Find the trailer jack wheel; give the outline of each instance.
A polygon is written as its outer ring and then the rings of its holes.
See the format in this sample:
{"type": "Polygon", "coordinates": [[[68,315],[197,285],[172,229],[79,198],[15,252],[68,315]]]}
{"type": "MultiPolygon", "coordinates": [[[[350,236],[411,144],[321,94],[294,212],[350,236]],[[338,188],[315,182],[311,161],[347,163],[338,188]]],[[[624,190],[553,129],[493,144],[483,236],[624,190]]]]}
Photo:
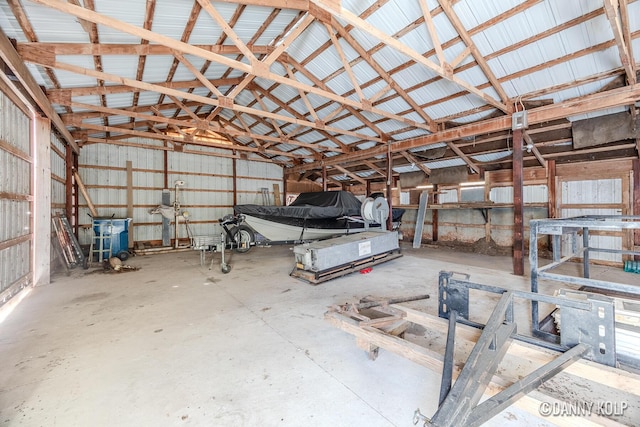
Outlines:
{"type": "Polygon", "coordinates": [[[221,270],[223,274],[226,274],[230,272],[231,271],[231,267],[230,265],[225,263],[221,265],[221,270]]]}

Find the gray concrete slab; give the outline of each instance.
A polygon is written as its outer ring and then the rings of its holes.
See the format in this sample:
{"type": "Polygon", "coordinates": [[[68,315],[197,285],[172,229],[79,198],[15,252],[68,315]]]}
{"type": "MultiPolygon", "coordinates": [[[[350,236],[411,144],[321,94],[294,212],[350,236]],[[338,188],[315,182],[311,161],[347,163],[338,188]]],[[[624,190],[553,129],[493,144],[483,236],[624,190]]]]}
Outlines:
{"type": "MultiPolygon", "coordinates": [[[[288,247],[256,248],[247,254],[231,256],[232,272],[224,275],[215,263],[213,271],[201,266],[197,251],[130,258],[128,262],[141,270],[111,274],[76,271],[70,276],[56,275],[51,285],[36,288],[0,326],[0,353],[4,369],[0,370],[0,424],[4,426],[325,426],[410,426],[415,408],[431,415],[436,409],[440,375],[382,349],[377,361],[370,361],[364,351],[356,347],[353,337],[329,325],[322,317],[329,305],[356,300],[367,295],[392,297],[431,293],[431,300],[411,303],[413,307],[437,314],[437,275],[442,268],[470,273],[474,281],[526,289],[528,281],[510,274],[511,258],[490,257],[435,250],[407,250],[402,258],[375,267],[370,274],[353,274],[314,287],[287,276],[293,265],[293,255],[288,247]]],[[[551,425],[512,407],[491,421],[490,425],[551,425]]]]}

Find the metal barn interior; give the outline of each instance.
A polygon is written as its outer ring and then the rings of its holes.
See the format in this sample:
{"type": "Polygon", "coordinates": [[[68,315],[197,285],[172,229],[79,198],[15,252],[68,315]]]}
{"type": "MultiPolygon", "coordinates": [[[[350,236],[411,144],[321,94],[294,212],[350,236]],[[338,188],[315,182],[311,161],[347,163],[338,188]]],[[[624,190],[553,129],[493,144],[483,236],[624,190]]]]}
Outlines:
{"type": "Polygon", "coordinates": [[[640,2],[636,0],[191,0],[7,0],[0,3],[0,346],[4,366],[0,375],[0,412],[3,425],[413,425],[640,425],[640,2]],[[283,210],[302,193],[339,191],[357,195],[367,231],[370,220],[393,235],[393,256],[370,253],[373,240],[320,243],[267,239],[254,229],[244,235],[230,217],[241,204],[283,210]],[[294,275],[309,251],[332,262],[331,270],[294,275]],[[393,210],[403,210],[402,222],[392,222],[393,210]]]}

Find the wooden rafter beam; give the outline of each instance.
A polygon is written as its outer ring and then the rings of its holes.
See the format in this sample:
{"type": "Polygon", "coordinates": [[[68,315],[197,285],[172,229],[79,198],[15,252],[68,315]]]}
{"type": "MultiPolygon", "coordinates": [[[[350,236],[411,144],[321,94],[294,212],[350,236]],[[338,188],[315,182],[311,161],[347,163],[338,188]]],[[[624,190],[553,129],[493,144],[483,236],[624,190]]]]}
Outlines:
{"type": "MultiPolygon", "coordinates": [[[[155,12],[156,0],[146,0],[145,19],[143,24],[143,28],[147,30],[151,30],[154,16],[155,12]]],[[[143,79],[147,55],[138,55],[138,63],[136,73],[136,80],[141,80],[143,79]]],[[[136,91],[133,95],[132,106],[137,106],[138,104],[140,93],[136,91]]],[[[143,45],[149,46],[149,41],[145,39],[141,39],[139,45],[145,46],[143,45]]],[[[130,120],[133,122],[133,118],[130,120]]]]}
{"type": "Polygon", "coordinates": [[[359,83],[351,67],[341,46],[339,41],[335,35],[333,28],[327,22],[324,25],[330,38],[332,41],[333,48],[336,50],[340,58],[344,68],[361,102],[365,102],[366,98],[363,93],[359,83]]]}
{"type": "MultiPolygon", "coordinates": [[[[88,137],[85,144],[108,144],[112,145],[134,147],[154,150],[167,151],[174,151],[173,146],[162,146],[131,142],[132,141],[124,141],[114,138],[108,140],[101,138],[88,137]]],[[[232,158],[241,158],[241,156],[237,154],[229,154],[218,152],[207,152],[207,151],[183,149],[181,152],[191,154],[219,157],[232,158]]],[[[251,161],[265,162],[278,164],[282,164],[282,162],[273,160],[268,158],[254,157],[251,161]]]]}
{"type": "MultiPolygon", "coordinates": [[[[272,72],[268,68],[269,63],[267,59],[275,61],[289,45],[314,19],[311,15],[305,16],[296,28],[289,33],[286,39],[282,41],[266,59],[253,64],[247,64],[240,61],[231,59],[226,56],[207,51],[178,40],[129,24],[125,22],[72,5],[60,0],[31,0],[36,3],[42,4],[64,13],[118,30],[156,43],[163,44],[184,54],[191,54],[213,62],[221,64],[245,73],[249,76],[259,77],[296,88],[300,88],[308,93],[313,93],[319,96],[385,117],[402,122],[410,126],[430,130],[427,125],[375,108],[370,107],[362,103],[313,86],[307,85],[272,72]]],[[[55,59],[50,56],[46,61],[56,63],[55,59]]],[[[228,96],[232,98],[233,92],[228,96]]],[[[488,98],[493,99],[485,94],[488,98]]]]}
{"type": "MultiPolygon", "coordinates": [[[[267,105],[266,104],[262,98],[258,93],[257,91],[253,90],[251,92],[256,100],[257,100],[263,110],[268,111],[267,105]]],[[[278,124],[275,119],[270,119],[270,122],[272,126],[276,131],[280,137],[281,138],[285,139],[286,138],[283,132],[278,124]]],[[[241,120],[240,116],[241,115],[237,114],[235,115],[241,120]]]]}
{"type": "Polygon", "coordinates": [[[528,132],[527,131],[523,131],[523,137],[525,141],[527,144],[527,151],[531,151],[534,155],[542,167],[547,167],[547,162],[543,157],[542,155],[538,149],[535,145],[528,132]]]}
{"type": "Polygon", "coordinates": [[[4,62],[12,71],[18,80],[30,96],[58,130],[69,146],[71,146],[76,153],[79,153],[79,147],[58,114],[54,109],[44,93],[27,68],[2,29],[0,27],[0,57],[4,62]]]}
{"type": "Polygon", "coordinates": [[[480,173],[480,170],[476,164],[454,143],[451,141],[447,141],[447,146],[459,157],[463,160],[472,171],[476,173],[480,173]]]}
{"type": "Polygon", "coordinates": [[[477,96],[487,103],[506,113],[510,113],[512,108],[497,100],[454,75],[450,75],[443,67],[434,63],[419,53],[403,44],[398,40],[384,33],[366,21],[339,5],[329,0],[312,0],[314,4],[326,11],[347,22],[356,28],[374,37],[390,47],[418,63],[428,68],[443,78],[456,84],[472,94],[477,96]]]}
{"type": "MultiPolygon", "coordinates": [[[[379,135],[379,139],[370,139],[379,142],[383,142],[386,136],[382,130],[367,118],[357,109],[347,105],[340,105],[340,107],[328,115],[322,118],[324,123],[330,123],[333,118],[343,109],[346,109],[349,114],[355,117],[363,123],[367,128],[372,129],[375,133],[379,135]]],[[[299,73],[300,72],[317,86],[326,90],[331,90],[324,82],[320,80],[299,63],[290,58],[289,63],[293,65],[299,73]]]]}
{"type": "Polygon", "coordinates": [[[427,175],[431,175],[431,169],[423,165],[421,161],[411,154],[410,152],[406,151],[402,151],[399,153],[411,163],[413,164],[421,170],[427,175]]]}
{"type": "MultiPolygon", "coordinates": [[[[319,123],[320,119],[311,103],[305,93],[305,92],[300,89],[298,89],[299,96],[303,101],[309,112],[315,121],[319,123]]],[[[292,79],[296,79],[290,65],[287,63],[283,63],[288,75],[292,79]]]]}
{"type": "MultiPolygon", "coordinates": [[[[60,55],[128,55],[139,56],[172,55],[173,49],[164,45],[154,44],[149,44],[147,39],[147,43],[141,42],[141,44],[115,44],[109,43],[97,44],[87,43],[23,42],[17,43],[16,48],[19,54],[36,55],[46,52],[49,54],[60,55]]],[[[199,44],[194,44],[197,48],[217,54],[228,55],[237,54],[241,53],[237,46],[229,45],[199,44]]],[[[275,48],[271,46],[265,46],[253,45],[248,47],[254,55],[271,53],[275,48]]],[[[147,28],[143,27],[150,31],[151,27],[147,28]]]]}
{"type": "Polygon", "coordinates": [[[189,108],[181,102],[181,100],[176,97],[172,96],[168,97],[175,103],[179,110],[183,111],[193,119],[196,123],[200,121],[200,118],[189,108]]]}
{"type": "Polygon", "coordinates": [[[426,1],[418,1],[421,7],[425,23],[436,53],[436,55],[440,63],[440,66],[445,67],[447,64],[443,51],[442,46],[439,40],[436,27],[435,27],[431,13],[429,9],[426,1]]]}
{"type": "MultiPolygon", "coordinates": [[[[254,58],[251,63],[251,67],[244,79],[240,84],[234,87],[228,97],[232,100],[239,95],[242,90],[254,80],[254,78],[259,76],[274,80],[275,74],[269,71],[270,66],[278,59],[289,45],[313,22],[314,18],[309,14],[306,14],[296,27],[290,31],[277,47],[261,61],[254,58]]],[[[210,118],[214,117],[219,113],[220,109],[219,107],[213,110],[209,117],[210,118]]],[[[207,0],[196,0],[203,4],[207,0]]],[[[284,79],[291,81],[289,78],[284,79]]]]}
{"type": "Polygon", "coordinates": [[[388,72],[377,63],[374,59],[355,39],[347,30],[346,28],[339,24],[336,20],[332,20],[332,24],[339,34],[360,56],[370,66],[383,78],[388,85],[388,89],[379,91],[369,101],[373,103],[383,96],[389,90],[393,90],[400,95],[401,98],[411,106],[413,110],[419,114],[425,121],[432,131],[435,130],[435,125],[433,120],[410,96],[392,77],[388,72]]]}
{"type": "MultiPolygon", "coordinates": [[[[305,117],[300,113],[291,107],[289,104],[285,103],[273,95],[268,91],[256,85],[255,86],[256,91],[260,92],[264,97],[268,97],[270,101],[279,106],[283,110],[304,121],[305,117]]],[[[325,122],[319,121],[315,123],[316,127],[315,129],[329,140],[340,148],[343,153],[349,152],[350,148],[328,132],[332,128],[325,126],[325,122]]],[[[326,147],[318,145],[318,148],[326,148],[326,147]]]]}
{"type": "Polygon", "coordinates": [[[179,52],[173,51],[174,57],[188,69],[193,73],[197,80],[201,82],[203,86],[207,88],[211,92],[218,98],[220,98],[223,96],[216,86],[211,83],[196,67],[179,52]]]}
{"type": "Polygon", "coordinates": [[[356,181],[362,184],[366,184],[366,180],[360,177],[356,174],[343,167],[339,165],[333,165],[332,167],[338,170],[351,178],[356,181]]]}
{"type": "Polygon", "coordinates": [[[253,5],[258,6],[285,9],[305,10],[305,11],[309,9],[309,0],[218,0],[219,2],[236,4],[253,5]]]}
{"type": "Polygon", "coordinates": [[[258,61],[254,54],[240,38],[233,29],[227,22],[218,12],[208,0],[198,0],[199,4],[222,29],[227,36],[234,44],[244,56],[254,63],[258,61]]]}
{"type": "Polygon", "coordinates": [[[374,171],[381,176],[386,178],[386,172],[382,169],[377,166],[373,163],[373,162],[366,160],[362,162],[365,166],[369,167],[370,169],[374,171]]]}
{"type": "MultiPolygon", "coordinates": [[[[216,107],[220,105],[220,101],[203,96],[185,92],[163,86],[156,85],[106,73],[88,69],[73,65],[56,62],[50,62],[43,58],[34,58],[29,61],[45,67],[50,67],[67,71],[83,75],[91,76],[116,83],[124,84],[145,91],[157,92],[166,95],[170,95],[216,107]]],[[[304,120],[297,119],[284,115],[277,114],[243,106],[238,104],[231,103],[225,106],[229,109],[249,114],[253,114],[259,117],[273,118],[287,122],[304,125],[308,127],[315,128],[319,127],[316,123],[304,120]]],[[[328,131],[352,136],[360,139],[373,140],[378,140],[368,135],[362,134],[328,126],[322,127],[328,131]]]]}
{"type": "MultiPolygon", "coordinates": [[[[630,43],[628,43],[623,32],[623,27],[618,9],[618,4],[619,0],[604,0],[604,10],[612,30],[615,42],[622,65],[625,70],[628,81],[630,85],[636,84],[636,74],[632,62],[630,51],[630,43]]],[[[624,25],[628,28],[628,24],[624,25]]]]}
{"type": "MultiPolygon", "coordinates": [[[[236,118],[248,135],[252,134],[251,130],[243,119],[241,115],[234,111],[234,115],[236,118]]],[[[259,147],[263,146],[259,139],[253,138],[254,143],[259,147]]],[[[230,122],[229,121],[230,125],[234,125],[230,122]]]]}
{"type": "Polygon", "coordinates": [[[500,97],[503,104],[509,104],[509,98],[496,77],[482,54],[478,49],[470,35],[458,17],[451,4],[450,0],[438,0],[444,12],[455,29],[467,47],[470,48],[471,53],[476,62],[500,97]]]}
{"type": "MultiPolygon", "coordinates": [[[[562,119],[567,117],[631,104],[640,97],[640,84],[623,87],[605,92],[601,92],[562,102],[543,106],[527,110],[529,126],[536,124],[562,119]]],[[[464,125],[457,127],[440,131],[432,134],[391,144],[391,152],[398,152],[448,141],[452,141],[467,137],[510,129],[512,125],[510,116],[503,116],[464,125]]],[[[379,155],[386,154],[387,146],[377,146],[368,149],[342,155],[339,159],[327,158],[322,161],[293,167],[290,173],[311,168],[318,169],[324,164],[329,166],[336,162],[343,163],[352,159],[368,159],[379,155]]]]}
{"type": "MultiPolygon", "coordinates": [[[[31,42],[38,42],[38,38],[25,12],[20,0],[6,0],[20,26],[26,38],[31,42]]],[[[60,88],[60,84],[54,72],[50,69],[46,69],[45,72],[55,88],[60,88]]]]}
{"type": "MultiPolygon", "coordinates": [[[[231,137],[247,137],[256,140],[266,141],[272,144],[276,144],[284,142],[279,138],[231,129],[227,127],[223,127],[214,122],[207,122],[203,120],[181,120],[163,116],[157,108],[156,115],[145,114],[124,109],[120,109],[110,108],[74,102],[70,106],[86,109],[92,108],[100,114],[105,114],[120,115],[134,118],[144,124],[155,123],[188,128],[195,127],[206,129],[211,131],[225,134],[231,137]]],[[[81,128],[84,126],[82,112],[69,115],[65,115],[65,121],[68,125],[81,128]]],[[[312,149],[318,149],[316,145],[290,139],[286,143],[312,149]]],[[[323,150],[343,153],[343,149],[323,146],[323,150]]]]}
{"type": "Polygon", "coordinates": [[[201,140],[194,137],[183,132],[176,132],[183,136],[179,137],[170,135],[153,133],[125,128],[116,126],[105,126],[89,124],[84,123],[83,126],[85,130],[100,132],[108,132],[136,137],[155,139],[213,147],[222,149],[243,151],[248,152],[269,154],[275,156],[282,156],[301,159],[304,158],[313,158],[313,156],[307,156],[285,152],[280,150],[266,149],[261,147],[255,148],[242,145],[234,144],[227,142],[223,143],[219,143],[201,140]]]}
{"type": "MultiPolygon", "coordinates": [[[[58,103],[62,104],[70,101],[72,97],[78,96],[97,95],[103,95],[123,93],[138,93],[144,90],[127,85],[108,85],[110,86],[98,87],[93,86],[47,90],[47,96],[52,103],[58,103]]],[[[191,80],[189,81],[156,82],[150,83],[155,86],[164,87],[174,89],[189,89],[203,86],[200,80],[191,80]]],[[[229,86],[234,85],[240,82],[242,78],[226,78],[224,79],[213,79],[208,81],[213,85],[218,86],[229,86]]],[[[140,78],[135,80],[141,81],[140,78]]]]}

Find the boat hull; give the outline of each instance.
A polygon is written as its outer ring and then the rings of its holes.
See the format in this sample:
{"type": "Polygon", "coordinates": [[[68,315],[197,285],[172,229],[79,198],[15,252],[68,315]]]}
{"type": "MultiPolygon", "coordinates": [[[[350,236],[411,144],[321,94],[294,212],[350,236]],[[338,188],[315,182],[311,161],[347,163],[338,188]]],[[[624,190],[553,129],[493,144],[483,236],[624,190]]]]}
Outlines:
{"type": "Polygon", "coordinates": [[[325,239],[334,236],[360,232],[365,231],[363,224],[357,223],[352,223],[345,220],[326,222],[323,224],[313,224],[316,225],[322,225],[322,227],[312,227],[286,223],[281,221],[276,221],[249,215],[244,215],[244,222],[262,236],[271,241],[296,241],[325,239]]]}

